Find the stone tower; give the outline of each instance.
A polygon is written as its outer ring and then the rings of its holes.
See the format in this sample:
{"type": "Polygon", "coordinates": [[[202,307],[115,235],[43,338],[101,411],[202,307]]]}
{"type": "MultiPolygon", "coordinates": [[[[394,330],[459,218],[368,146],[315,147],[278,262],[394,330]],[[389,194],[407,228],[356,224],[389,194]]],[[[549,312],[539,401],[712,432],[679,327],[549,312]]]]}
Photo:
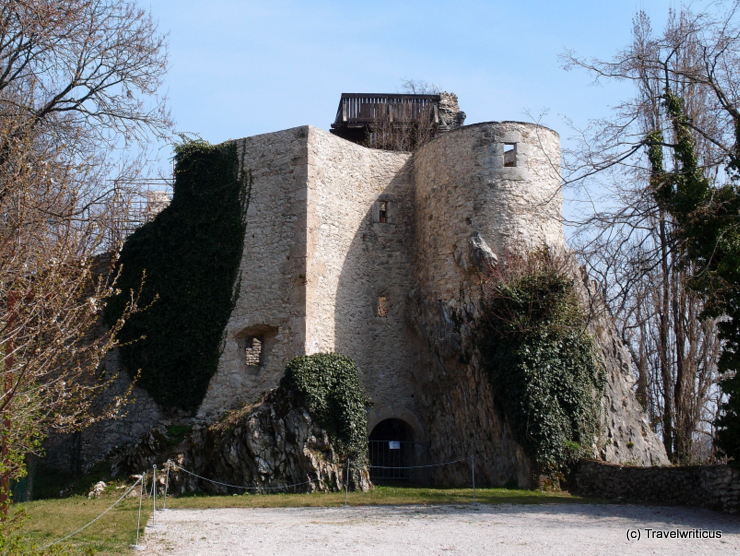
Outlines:
{"type": "MultiPolygon", "coordinates": [[[[230,408],[254,401],[264,392],[276,386],[289,359],[297,355],[337,351],[356,361],[371,399],[368,433],[384,440],[394,434],[416,444],[404,461],[424,459],[438,460],[475,454],[480,478],[491,484],[531,484],[531,463],[496,410],[491,390],[480,369],[460,355],[471,349],[472,333],[465,324],[478,311],[480,273],[503,252],[523,252],[542,246],[565,250],[560,214],[558,133],[536,124],[517,122],[488,122],[453,129],[426,143],[414,154],[366,148],[310,126],[237,140],[242,171],[251,175],[244,250],[236,304],[223,335],[223,352],[199,411],[200,418],[211,419],[230,408]]],[[[661,463],[666,458],[629,390],[626,354],[608,355],[619,360],[611,367],[605,415],[619,412],[619,419],[605,418],[604,423],[610,446],[630,444],[630,451],[612,449],[602,455],[614,461],[661,463]]],[[[468,480],[452,469],[442,471],[438,478],[448,484],[468,480]]]]}

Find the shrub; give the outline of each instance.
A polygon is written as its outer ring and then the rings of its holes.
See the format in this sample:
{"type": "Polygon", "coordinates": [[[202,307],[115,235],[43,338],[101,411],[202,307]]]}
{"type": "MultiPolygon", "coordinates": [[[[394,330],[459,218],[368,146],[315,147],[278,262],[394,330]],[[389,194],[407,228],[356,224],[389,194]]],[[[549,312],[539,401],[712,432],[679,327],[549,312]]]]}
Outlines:
{"type": "Polygon", "coordinates": [[[534,459],[540,471],[546,474],[556,474],[570,462],[582,456],[593,443],[599,427],[599,402],[605,383],[605,373],[595,356],[593,340],[586,331],[587,319],[581,307],[568,267],[547,251],[531,254],[526,260],[512,258],[488,288],[485,295],[483,317],[479,324],[479,342],[483,364],[489,377],[497,401],[519,441],[534,459]]]}
{"type": "Polygon", "coordinates": [[[319,425],[325,428],[337,445],[338,451],[344,456],[349,457],[356,461],[364,461],[367,453],[367,410],[368,400],[360,381],[357,368],[351,359],[339,354],[331,353],[296,357],[288,365],[280,386],[297,395],[299,403],[303,404],[316,419],[319,425]]]}

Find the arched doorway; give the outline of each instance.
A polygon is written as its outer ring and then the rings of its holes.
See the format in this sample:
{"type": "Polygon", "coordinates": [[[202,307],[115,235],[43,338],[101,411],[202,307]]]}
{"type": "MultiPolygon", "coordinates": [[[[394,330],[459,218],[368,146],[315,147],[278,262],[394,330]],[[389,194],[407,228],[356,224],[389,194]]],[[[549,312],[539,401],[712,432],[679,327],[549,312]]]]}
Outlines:
{"type": "Polygon", "coordinates": [[[371,480],[376,483],[399,481],[406,481],[410,479],[409,469],[397,469],[414,465],[415,446],[412,428],[403,420],[392,418],[379,422],[373,429],[369,437],[369,459],[371,467],[370,472],[371,480]]]}

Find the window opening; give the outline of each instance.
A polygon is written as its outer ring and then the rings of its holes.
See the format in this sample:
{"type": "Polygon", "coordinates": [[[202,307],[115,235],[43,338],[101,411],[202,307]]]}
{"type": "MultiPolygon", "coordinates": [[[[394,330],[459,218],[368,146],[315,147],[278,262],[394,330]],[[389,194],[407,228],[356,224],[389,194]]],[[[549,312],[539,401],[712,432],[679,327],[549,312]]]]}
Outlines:
{"type": "Polygon", "coordinates": [[[256,337],[250,336],[246,338],[244,354],[245,362],[247,366],[259,366],[262,364],[263,344],[263,339],[256,337]]]}
{"type": "Polygon", "coordinates": [[[388,297],[386,296],[380,296],[377,298],[376,315],[379,317],[387,317],[390,309],[388,297]]]}
{"type": "Polygon", "coordinates": [[[388,201],[378,201],[378,223],[388,223],[388,201]]]}
{"type": "Polygon", "coordinates": [[[504,158],[504,167],[517,167],[517,143],[504,143],[504,148],[503,152],[504,158]]]}

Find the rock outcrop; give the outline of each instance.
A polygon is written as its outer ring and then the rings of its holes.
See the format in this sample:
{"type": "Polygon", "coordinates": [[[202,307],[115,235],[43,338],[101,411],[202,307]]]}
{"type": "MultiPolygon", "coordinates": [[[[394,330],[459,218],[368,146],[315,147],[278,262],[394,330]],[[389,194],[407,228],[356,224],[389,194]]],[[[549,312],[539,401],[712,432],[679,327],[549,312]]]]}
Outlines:
{"type": "Polygon", "coordinates": [[[420,395],[418,399],[426,419],[424,426],[428,431],[429,451],[436,455],[437,461],[466,460],[468,465],[436,468],[431,477],[435,484],[463,487],[471,485],[471,466],[475,465],[476,484],[489,486],[530,487],[536,485],[537,479],[531,459],[514,437],[511,428],[496,406],[493,389],[481,363],[477,349],[475,323],[480,311],[477,301],[461,291],[459,300],[433,304],[416,297],[414,304],[416,309],[412,318],[418,334],[427,340],[429,357],[423,360],[415,377],[420,395]]]}
{"type": "Polygon", "coordinates": [[[114,469],[119,475],[151,469],[154,464],[163,469],[169,459],[169,488],[171,493],[207,492],[213,494],[242,493],[335,491],[345,488],[367,490],[370,486],[368,472],[363,462],[356,462],[348,468],[346,459],[336,450],[328,433],[314,422],[308,410],[296,404],[293,396],[279,387],[258,403],[233,412],[214,424],[195,425],[185,439],[175,445],[165,429],[153,429],[142,442],[118,454],[114,459],[114,469]]]}
{"type": "Polygon", "coordinates": [[[618,335],[611,318],[599,296],[592,291],[589,298],[594,300],[595,309],[588,329],[594,339],[606,372],[607,383],[602,400],[601,423],[601,434],[596,443],[595,457],[606,462],[645,466],[657,466],[670,464],[663,445],[648,424],[645,411],[640,405],[632,389],[634,382],[631,372],[631,356],[618,335]]]}
{"type": "MultiPolygon", "coordinates": [[[[477,345],[477,322],[481,317],[481,288],[474,285],[473,274],[483,275],[497,261],[494,255],[484,259],[487,267],[467,263],[475,258],[460,257],[457,263],[471,273],[470,286],[460,289],[457,298],[431,303],[416,295],[411,304],[416,310],[410,317],[418,335],[427,340],[429,357],[420,365],[415,377],[429,433],[430,452],[440,455],[439,460],[465,457],[474,466],[478,484],[534,487],[540,483],[533,461],[517,440],[507,419],[495,402],[495,389],[485,371],[477,345]]],[[[599,295],[578,268],[574,258],[567,254],[568,266],[585,311],[589,312],[589,332],[594,340],[598,357],[607,375],[601,404],[600,431],[591,448],[594,459],[615,463],[648,466],[670,465],[664,447],[650,427],[631,387],[634,382],[630,372],[630,355],[618,336],[610,315],[599,295]]],[[[442,468],[434,477],[436,483],[463,486],[470,483],[470,467],[442,468]]],[[[472,238],[470,246],[480,248],[472,238]]]]}

